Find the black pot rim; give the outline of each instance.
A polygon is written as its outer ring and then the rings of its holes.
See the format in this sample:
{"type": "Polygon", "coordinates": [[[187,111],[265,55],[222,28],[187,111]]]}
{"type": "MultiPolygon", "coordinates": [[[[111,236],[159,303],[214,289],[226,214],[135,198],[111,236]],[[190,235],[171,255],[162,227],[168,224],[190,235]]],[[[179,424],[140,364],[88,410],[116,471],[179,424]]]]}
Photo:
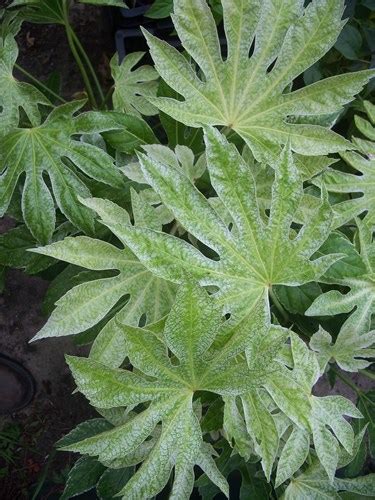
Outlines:
{"type": "Polygon", "coordinates": [[[13,408],[6,411],[0,409],[0,414],[5,415],[15,413],[26,407],[33,399],[35,395],[36,389],[36,385],[35,380],[31,373],[22,364],[6,355],[0,352],[0,365],[3,365],[7,367],[16,374],[21,382],[23,389],[23,396],[21,400],[13,408]]]}

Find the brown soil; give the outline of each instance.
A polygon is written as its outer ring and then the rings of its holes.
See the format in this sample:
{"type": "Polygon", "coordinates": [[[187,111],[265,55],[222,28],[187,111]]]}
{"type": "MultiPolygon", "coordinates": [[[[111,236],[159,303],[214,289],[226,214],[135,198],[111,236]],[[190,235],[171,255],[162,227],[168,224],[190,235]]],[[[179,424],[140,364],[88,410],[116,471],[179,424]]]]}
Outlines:
{"type": "MultiPolygon", "coordinates": [[[[6,291],[0,298],[0,351],[23,364],[32,373],[36,383],[36,394],[32,403],[19,413],[3,418],[0,424],[0,431],[5,432],[13,426],[21,428],[21,435],[16,447],[11,453],[14,464],[10,464],[0,456],[0,468],[7,468],[6,476],[0,480],[0,498],[6,500],[14,498],[29,498],[30,488],[38,479],[49,456],[53,450],[55,442],[79,423],[93,415],[93,411],[81,395],[72,395],[74,384],[64,359],[64,353],[79,355],[88,354],[86,349],[75,347],[70,338],[50,339],[29,344],[29,341],[43,325],[45,320],[40,310],[43,297],[48,286],[47,282],[37,277],[31,277],[20,271],[12,270],[7,273],[6,291]]],[[[72,461],[72,457],[59,452],[54,459],[53,470],[57,471],[62,469],[72,461]]]]}

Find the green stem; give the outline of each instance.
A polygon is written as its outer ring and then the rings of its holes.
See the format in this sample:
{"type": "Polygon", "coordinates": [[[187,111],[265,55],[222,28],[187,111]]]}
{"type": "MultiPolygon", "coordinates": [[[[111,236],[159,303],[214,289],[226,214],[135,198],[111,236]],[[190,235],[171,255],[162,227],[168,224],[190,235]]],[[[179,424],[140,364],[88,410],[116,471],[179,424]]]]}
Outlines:
{"type": "Polygon", "coordinates": [[[372,380],[375,380],[375,373],[372,372],[368,370],[363,369],[365,370],[359,370],[360,373],[365,376],[372,380]]]}
{"type": "Polygon", "coordinates": [[[85,68],[83,63],[77,50],[72,33],[73,32],[69,21],[69,0],[64,0],[62,7],[63,7],[63,13],[65,28],[69,46],[73,56],[78,66],[82,76],[87,93],[90,102],[93,108],[98,108],[92,87],[85,68]]]}
{"type": "Polygon", "coordinates": [[[47,478],[47,475],[52,462],[55,456],[56,452],[54,449],[50,454],[45,465],[42,475],[41,475],[31,500],[36,500],[39,496],[39,494],[47,478]]]}
{"type": "Polygon", "coordinates": [[[271,298],[273,303],[277,309],[280,313],[285,322],[290,322],[290,319],[287,313],[279,301],[275,293],[272,289],[272,287],[269,287],[269,294],[271,298]]]}
{"type": "Polygon", "coordinates": [[[70,25],[69,28],[71,30],[71,34],[75,44],[84,60],[89,71],[90,71],[93,82],[94,82],[98,92],[98,94],[100,98],[103,105],[105,101],[105,97],[101,86],[96,73],[88,56],[79,39],[76,34],[71,27],[70,25]]]}
{"type": "Polygon", "coordinates": [[[361,391],[354,383],[354,382],[345,375],[343,374],[338,370],[334,368],[331,368],[338,378],[339,378],[354,391],[355,391],[358,396],[361,396],[362,392],[361,391]]]}
{"type": "Polygon", "coordinates": [[[111,86],[107,93],[106,94],[103,103],[103,104],[106,108],[113,94],[114,90],[114,86],[111,86]]]}
{"type": "Polygon", "coordinates": [[[15,68],[23,74],[31,81],[36,84],[40,87],[46,92],[47,92],[52,96],[59,100],[60,102],[64,103],[68,102],[66,100],[50,89],[44,84],[23,68],[16,63],[15,68]]]}
{"type": "Polygon", "coordinates": [[[233,130],[231,127],[225,126],[219,131],[225,136],[228,137],[233,130]]]}

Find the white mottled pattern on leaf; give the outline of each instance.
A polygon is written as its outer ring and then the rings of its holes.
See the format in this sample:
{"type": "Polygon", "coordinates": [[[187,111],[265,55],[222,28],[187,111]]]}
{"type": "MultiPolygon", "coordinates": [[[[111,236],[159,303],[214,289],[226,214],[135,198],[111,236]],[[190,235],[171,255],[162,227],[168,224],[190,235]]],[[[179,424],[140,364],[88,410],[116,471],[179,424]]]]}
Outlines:
{"type": "MultiPolygon", "coordinates": [[[[145,314],[146,323],[154,323],[167,314],[174,299],[175,285],[159,278],[148,271],[128,248],[121,249],[102,241],[82,236],[73,238],[67,238],[59,242],[35,250],[35,251],[94,271],[111,270],[119,271],[117,275],[111,277],[96,279],[79,284],[70,290],[59,300],[46,325],[40,330],[35,339],[56,336],[76,334],[93,326],[103,319],[121,298],[129,295],[129,299],[116,314],[117,320],[129,324],[138,325],[141,318],[145,314]]],[[[92,349],[92,356],[96,359],[112,366],[121,364],[126,355],[122,334],[113,318],[104,328],[96,339],[92,349]]],[[[129,218],[127,212],[111,202],[91,198],[84,203],[95,209],[107,220],[113,218],[128,224],[129,218]]]]}
{"type": "Polygon", "coordinates": [[[112,96],[114,109],[120,111],[137,115],[146,115],[148,116],[157,114],[157,110],[145,97],[155,97],[158,86],[158,74],[152,66],[145,65],[135,68],[144,55],[144,52],[134,52],[127,55],[119,65],[118,60],[118,54],[114,55],[110,63],[112,76],[114,80],[114,91],[112,96]]]}
{"type": "MultiPolygon", "coordinates": [[[[354,439],[354,433],[350,424],[345,420],[344,415],[356,418],[362,418],[361,414],[350,401],[340,396],[314,397],[311,393],[312,389],[320,375],[319,365],[316,356],[296,334],[291,334],[292,367],[281,362],[279,370],[270,375],[264,386],[282,412],[288,416],[295,426],[305,433],[312,433],[312,438],[317,455],[328,476],[332,480],[338,464],[342,445],[348,454],[353,453],[354,439]]],[[[304,451],[297,461],[301,460],[306,452],[306,445],[304,451]]]]}
{"type": "MultiPolygon", "coordinates": [[[[68,160],[85,175],[102,183],[118,188],[125,185],[125,179],[115,167],[112,157],[101,149],[92,145],[72,138],[81,131],[77,127],[77,123],[84,123],[85,114],[76,119],[73,115],[84,105],[81,100],[54,108],[42,125],[29,128],[15,128],[0,140],[1,161],[5,168],[0,177],[0,217],[4,214],[8,207],[21,175],[26,174],[22,197],[22,208],[25,222],[33,236],[44,245],[49,242],[55,227],[55,209],[54,200],[61,211],[76,227],[86,233],[92,233],[94,228],[93,212],[79,203],[77,196],[87,197],[91,194],[82,177],[78,176],[74,168],[69,167],[68,160]],[[47,187],[43,176],[47,172],[52,187],[47,187]]],[[[90,131],[95,132],[95,127],[93,123],[90,131]]],[[[110,128],[115,128],[114,124],[109,121],[110,128]]]]}
{"type": "Polygon", "coordinates": [[[198,464],[228,497],[228,487],[212,459],[213,449],[203,442],[199,421],[193,405],[193,395],[195,391],[210,390],[226,396],[245,391],[267,375],[263,372],[249,369],[246,363],[236,360],[236,356],[246,348],[259,324],[265,324],[264,302],[245,323],[223,322],[219,307],[205,290],[189,283],[179,288],[176,300],[161,336],[135,326],[121,325],[126,344],[127,354],[135,370],[115,370],[93,360],[68,356],[68,361],[79,390],[98,408],[108,408],[149,402],[148,407],[141,410],[123,424],[101,433],[64,446],[65,450],[76,451],[97,457],[101,461],[107,462],[125,457],[139,447],[151,435],[158,424],[162,424],[161,432],[142,464],[120,493],[125,498],[151,498],[164,488],[174,467],[175,472],[172,490],[172,498],[189,499],[194,483],[194,466],[198,464]],[[225,376],[218,379],[218,373],[225,376]]]}
{"type": "Polygon", "coordinates": [[[21,107],[30,121],[35,126],[39,125],[41,116],[38,105],[42,104],[47,105],[51,105],[48,100],[38,89],[27,83],[18,81],[13,75],[13,68],[18,56],[18,51],[17,44],[12,34],[8,34],[5,38],[0,39],[0,86],[1,90],[0,99],[0,136],[3,136],[13,128],[19,126],[19,116],[21,107]]]}
{"type": "Polygon", "coordinates": [[[275,485],[277,487],[288,479],[290,479],[294,473],[300,469],[304,463],[308,455],[310,446],[310,441],[309,434],[303,429],[294,426],[285,444],[282,449],[278,464],[275,485]]]}
{"type": "Polygon", "coordinates": [[[247,430],[254,443],[256,452],[262,459],[262,468],[267,479],[269,482],[273,464],[275,460],[279,444],[279,438],[276,426],[272,415],[262,401],[262,395],[256,389],[241,397],[247,430]]]}
{"type": "Polygon", "coordinates": [[[276,284],[296,286],[316,279],[340,257],[334,254],[311,261],[311,257],[326,239],[330,230],[332,213],[325,195],[309,221],[294,238],[290,228],[295,210],[302,195],[302,182],[297,172],[290,152],[286,149],[279,160],[272,190],[272,199],[269,219],[265,222],[261,219],[255,193],[255,183],[250,169],[233,146],[215,128],[206,129],[207,162],[212,184],[225,208],[230,214],[234,224],[231,231],[212,206],[183,173],[166,163],[162,163],[149,156],[140,155],[142,168],[146,179],[160,196],[161,200],[185,229],[196,238],[212,249],[221,258],[213,260],[204,256],[196,248],[173,236],[135,226],[107,224],[110,229],[129,246],[147,267],[161,277],[176,282],[184,281],[187,275],[191,275],[203,285],[212,285],[218,287],[217,299],[224,305],[224,309],[234,314],[242,314],[267,292],[269,287],[276,284]]]}
{"type": "Polygon", "coordinates": [[[322,182],[329,191],[337,193],[356,194],[349,199],[333,205],[333,208],[337,222],[336,226],[342,225],[348,222],[356,216],[366,212],[365,222],[375,227],[375,127],[369,122],[375,123],[373,114],[374,105],[367,101],[364,101],[364,107],[370,121],[365,119],[360,116],[355,116],[355,123],[360,132],[370,140],[359,139],[354,137],[353,141],[361,153],[351,151],[340,154],[348,165],[358,173],[351,173],[332,168],[329,168],[320,176],[313,181],[320,186],[322,182]],[[358,198],[358,194],[363,195],[358,198]]]}
{"type": "Polygon", "coordinates": [[[336,314],[351,313],[343,325],[340,334],[343,340],[350,342],[349,338],[368,333],[371,328],[371,319],[375,312],[375,244],[372,240],[371,226],[362,221],[358,220],[357,225],[359,229],[360,253],[355,247],[342,233],[333,233],[321,249],[330,252],[333,247],[343,253],[343,258],[332,266],[321,278],[323,282],[337,284],[351,288],[346,294],[338,290],[331,290],[317,297],[305,314],[309,316],[330,316],[336,314]]]}
{"type": "Polygon", "coordinates": [[[310,67],[333,46],[343,26],[342,16],[345,3],[340,0],[315,0],[303,10],[303,2],[292,0],[222,0],[224,23],[228,52],[227,58],[223,60],[217,29],[211,12],[205,0],[179,0],[174,2],[173,22],[183,46],[202,71],[196,73],[186,58],[170,45],[146,32],[146,36],[156,68],[168,85],[184,97],[184,101],[163,97],[150,99],[160,110],[186,125],[196,127],[203,125],[222,125],[233,129],[244,139],[258,159],[271,159],[278,155],[280,146],[290,141],[293,150],[306,155],[318,155],[352,148],[350,143],[327,128],[310,124],[307,118],[303,124],[303,116],[317,116],[338,111],[357,94],[373,75],[373,70],[336,76],[295,91],[285,91],[292,81],[305,70],[310,67]],[[287,118],[297,115],[302,123],[292,123],[287,118]],[[249,57],[249,51],[255,37],[254,53],[249,57]]]}
{"type": "Polygon", "coordinates": [[[322,374],[325,370],[327,365],[330,361],[335,361],[343,370],[351,372],[357,372],[368,367],[371,363],[370,358],[375,358],[375,349],[371,347],[375,344],[375,331],[364,333],[359,335],[353,330],[346,327],[340,331],[335,342],[333,343],[331,335],[321,328],[311,337],[310,344],[311,349],[317,352],[318,359],[322,374]]]}

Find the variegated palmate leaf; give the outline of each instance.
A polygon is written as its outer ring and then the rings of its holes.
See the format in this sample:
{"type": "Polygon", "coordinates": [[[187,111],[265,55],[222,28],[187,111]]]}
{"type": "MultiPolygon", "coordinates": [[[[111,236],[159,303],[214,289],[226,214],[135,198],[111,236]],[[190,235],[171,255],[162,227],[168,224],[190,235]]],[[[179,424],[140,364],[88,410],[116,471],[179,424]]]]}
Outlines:
{"type": "Polygon", "coordinates": [[[147,267],[161,277],[176,282],[184,281],[187,274],[195,277],[201,284],[213,286],[219,289],[215,297],[223,304],[225,311],[237,315],[246,311],[275,284],[297,286],[316,279],[339,258],[337,254],[325,256],[316,260],[309,260],[329,235],[331,222],[331,209],[325,196],[311,218],[296,235],[291,229],[291,223],[302,194],[302,182],[297,172],[290,152],[286,148],[277,165],[269,218],[265,222],[261,218],[255,192],[255,184],[250,169],[234,147],[214,127],[206,130],[207,162],[213,188],[233,220],[233,227],[227,226],[218,213],[182,172],[149,156],[139,155],[143,171],[148,182],[160,196],[161,200],[185,229],[213,251],[208,258],[196,248],[173,236],[142,227],[133,227],[118,223],[105,224],[130,247],[147,267]]]}
{"type": "Polygon", "coordinates": [[[199,401],[192,402],[196,391],[207,391],[226,396],[239,394],[260,383],[270,368],[253,359],[250,367],[238,354],[253,346],[261,361],[274,344],[268,341],[264,346],[255,345],[254,336],[259,340],[260,336],[271,339],[273,333],[284,341],[287,331],[277,327],[275,332],[265,322],[266,311],[261,300],[245,320],[238,323],[231,321],[223,322],[220,308],[204,289],[189,282],[179,288],[175,303],[168,317],[163,334],[157,335],[146,329],[122,325],[128,356],[135,370],[114,370],[92,360],[70,357],[68,361],[79,390],[97,407],[104,408],[131,406],[148,403],[123,424],[112,429],[63,447],[63,449],[90,455],[105,463],[115,460],[129,461],[127,455],[136,455],[161,422],[161,429],[150,442],[151,446],[144,457],[141,452],[139,462],[143,462],[121,492],[122,498],[151,498],[158,494],[167,483],[174,467],[174,477],[171,498],[178,500],[189,499],[194,483],[194,466],[198,465],[228,497],[228,487],[224,478],[219,472],[213,459],[213,448],[202,439],[199,401]]]}
{"type": "Polygon", "coordinates": [[[0,137],[3,136],[13,128],[19,125],[20,108],[22,108],[31,124],[35,126],[39,125],[40,121],[40,112],[38,106],[42,104],[50,106],[48,99],[37,89],[33,86],[27,83],[18,81],[13,75],[14,65],[18,56],[18,49],[13,34],[8,34],[4,39],[0,38],[0,86],[1,90],[0,97],[0,137]]]}
{"type": "Polygon", "coordinates": [[[144,65],[133,69],[144,56],[144,52],[134,52],[126,56],[123,61],[119,65],[117,53],[111,60],[111,73],[114,80],[114,90],[112,98],[114,109],[120,111],[140,115],[140,114],[149,116],[157,114],[158,110],[151,104],[147,101],[146,97],[155,97],[158,86],[158,74],[152,66],[144,65]]]}
{"type": "Polygon", "coordinates": [[[346,294],[338,290],[331,290],[317,297],[305,314],[309,316],[330,316],[336,314],[351,313],[341,328],[340,334],[343,340],[351,336],[366,334],[371,328],[371,320],[375,312],[375,244],[370,227],[358,219],[360,248],[359,253],[350,240],[341,233],[333,233],[322,248],[323,252],[331,252],[333,248],[346,256],[342,260],[336,263],[320,278],[322,282],[341,285],[350,289],[346,294]]]}
{"type": "Polygon", "coordinates": [[[372,363],[367,358],[375,358],[375,349],[371,347],[375,344],[375,330],[358,336],[355,331],[347,328],[342,329],[334,343],[332,341],[332,336],[321,328],[311,337],[310,344],[311,349],[316,351],[322,374],[330,361],[335,361],[343,370],[351,372],[357,372],[361,369],[367,368],[372,363]]]}
{"type": "Polygon", "coordinates": [[[188,126],[221,125],[237,132],[247,143],[257,159],[270,160],[279,154],[280,146],[290,141],[293,150],[304,155],[318,155],[352,148],[351,144],[327,128],[309,124],[311,116],[337,112],[357,94],[373,75],[374,70],[335,76],[298,90],[289,90],[293,80],[323,56],[334,44],[344,24],[342,17],[344,6],[343,0],[314,0],[304,9],[302,0],[222,0],[225,33],[227,45],[227,57],[223,58],[215,21],[205,0],[175,0],[173,22],[183,46],[200,69],[196,72],[193,65],[173,47],[146,32],[146,36],[156,68],[168,85],[183,97],[183,101],[162,97],[150,99],[160,110],[188,126]],[[299,117],[289,121],[288,117],[299,117]]]}
{"type": "MultiPolygon", "coordinates": [[[[56,307],[45,326],[40,330],[34,339],[77,334],[91,328],[105,318],[115,308],[113,317],[100,332],[93,345],[91,356],[96,359],[111,366],[120,366],[126,355],[124,348],[124,338],[117,326],[117,321],[137,326],[142,318],[147,324],[156,322],[167,314],[174,299],[175,285],[160,278],[149,272],[128,248],[118,248],[106,242],[83,236],[77,236],[33,250],[40,254],[56,258],[87,269],[98,272],[98,278],[91,276],[89,281],[78,284],[57,301],[56,307]],[[100,271],[113,272],[102,278],[100,271]]],[[[91,198],[85,201],[86,206],[96,210],[106,222],[114,221],[129,225],[130,220],[127,212],[112,202],[91,198]]],[[[152,214],[148,220],[150,225],[152,214]]]]}
{"type": "MultiPolygon", "coordinates": [[[[101,149],[90,144],[77,140],[71,136],[82,133],[97,132],[95,124],[91,124],[91,129],[80,130],[85,124],[85,113],[76,119],[73,115],[83,106],[82,100],[56,107],[41,125],[30,128],[15,128],[0,140],[0,157],[2,173],[0,177],[0,217],[6,212],[17,184],[22,174],[26,174],[22,197],[22,209],[25,222],[33,236],[42,243],[49,243],[55,227],[55,202],[63,214],[77,227],[87,233],[93,233],[93,212],[78,202],[77,196],[89,197],[90,192],[84,181],[84,177],[78,175],[76,168],[88,177],[117,188],[125,185],[125,179],[115,166],[112,157],[101,149]],[[51,187],[46,186],[45,173],[49,178],[51,187]]],[[[117,128],[109,119],[108,128],[117,128]]],[[[100,122],[99,131],[104,124],[100,122]]]]}
{"type": "MultiPolygon", "coordinates": [[[[352,198],[333,205],[333,208],[337,222],[336,226],[343,225],[358,215],[366,211],[366,219],[367,223],[375,227],[375,127],[367,120],[359,116],[355,116],[355,121],[358,128],[368,140],[354,138],[353,141],[360,151],[360,152],[351,151],[340,154],[345,161],[357,173],[352,173],[332,168],[327,169],[322,176],[316,178],[313,182],[321,186],[323,183],[327,190],[332,192],[352,194],[352,198]]],[[[375,114],[374,110],[375,106],[370,103],[365,101],[365,107],[369,119],[375,124],[375,114]]]]}
{"type": "MultiPolygon", "coordinates": [[[[300,474],[295,476],[288,486],[283,497],[284,500],[298,500],[302,499],[317,500],[338,500],[341,498],[372,498],[375,494],[375,474],[371,474],[352,478],[336,478],[331,482],[327,477],[324,470],[315,457],[313,457],[312,462],[307,469],[300,474]],[[342,497],[338,492],[350,492],[354,494],[353,496],[342,497]]],[[[350,460],[342,460],[340,465],[342,467],[351,461],[350,460]]]]}
{"type": "Polygon", "coordinates": [[[287,358],[280,363],[280,369],[270,374],[265,387],[277,406],[293,423],[294,429],[284,447],[282,452],[287,455],[282,461],[280,458],[278,473],[278,483],[282,482],[301,467],[309,452],[310,438],[314,446],[317,456],[331,481],[332,480],[339,462],[341,446],[349,454],[353,453],[354,443],[354,433],[350,424],[345,420],[344,415],[356,418],[362,418],[361,414],[350,401],[341,396],[335,396],[317,397],[312,395],[312,389],[320,375],[319,366],[316,356],[294,332],[291,336],[291,359],[287,358]],[[287,458],[290,454],[291,445],[299,447],[298,454],[291,463],[287,458]]]}
{"type": "Polygon", "coordinates": [[[155,333],[147,328],[117,324],[123,335],[132,370],[116,370],[91,359],[69,357],[68,361],[80,391],[105,414],[107,410],[126,407],[139,409],[101,432],[79,439],[79,429],[73,431],[78,437],[64,442],[62,449],[97,457],[102,464],[120,467],[142,464],[120,493],[124,498],[151,498],[165,486],[174,467],[175,471],[172,498],[189,498],[193,485],[193,469],[196,464],[227,494],[227,487],[212,458],[213,450],[202,438],[200,404],[194,398],[194,393],[212,392],[224,397],[226,406],[231,406],[225,425],[231,439],[241,442],[245,453],[250,438],[255,444],[255,450],[261,457],[265,473],[269,479],[281,437],[291,425],[292,432],[284,447],[300,447],[292,463],[281,460],[280,483],[291,477],[303,463],[309,451],[311,435],[319,459],[332,481],[341,452],[339,442],[349,455],[353,450],[355,443],[353,430],[342,415],[361,417],[353,404],[339,396],[318,398],[311,395],[311,390],[319,375],[319,368],[315,355],[295,334],[291,334],[291,355],[279,355],[289,333],[286,329],[269,325],[269,313],[262,300],[258,301],[241,321],[222,320],[221,309],[215,300],[200,288],[188,282],[180,288],[163,332],[155,333]],[[245,418],[244,426],[233,427],[233,418],[239,423],[242,417],[232,408],[236,397],[240,398],[245,418]],[[139,407],[143,402],[149,405],[139,407]],[[246,353],[246,361],[241,354],[246,353]]]}
{"type": "MultiPolygon", "coordinates": [[[[245,425],[237,425],[237,436],[231,436],[240,443],[246,443],[246,439],[252,439],[256,453],[261,457],[263,470],[268,480],[272,471],[279,449],[281,450],[277,468],[276,481],[277,486],[289,479],[302,467],[310,451],[310,446],[313,444],[322,468],[332,481],[342,453],[351,454],[354,448],[354,433],[351,425],[346,422],[344,415],[361,418],[361,414],[350,401],[340,396],[317,397],[312,395],[312,389],[320,375],[319,366],[315,353],[311,351],[295,333],[291,333],[291,349],[279,357],[279,363],[272,362],[266,357],[263,362],[270,365],[270,373],[261,382],[261,388],[255,388],[245,394],[240,395],[245,425]]],[[[246,353],[250,369],[256,356],[256,350],[246,353]]],[[[228,411],[224,423],[228,427],[234,411],[228,417],[228,411]]],[[[254,341],[255,346],[259,343],[254,341]]],[[[237,417],[240,423],[241,418],[237,417]]]]}

